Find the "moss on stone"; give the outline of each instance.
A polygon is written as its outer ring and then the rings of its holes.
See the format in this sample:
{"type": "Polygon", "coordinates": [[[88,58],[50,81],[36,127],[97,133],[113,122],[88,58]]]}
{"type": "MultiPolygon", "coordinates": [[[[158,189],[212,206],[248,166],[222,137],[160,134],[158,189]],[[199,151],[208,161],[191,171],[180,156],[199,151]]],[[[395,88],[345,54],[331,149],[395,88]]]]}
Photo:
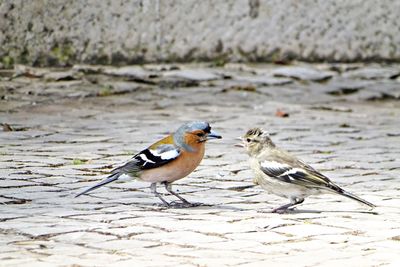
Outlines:
{"type": "Polygon", "coordinates": [[[71,62],[74,58],[75,53],[74,49],[72,45],[68,43],[66,43],[61,45],[57,45],[52,48],[50,52],[50,56],[54,58],[56,64],[64,66],[70,64],[71,62]]]}
{"type": "Polygon", "coordinates": [[[1,60],[2,63],[4,68],[12,68],[14,63],[14,59],[11,56],[7,55],[5,56],[3,56],[1,60]]]}

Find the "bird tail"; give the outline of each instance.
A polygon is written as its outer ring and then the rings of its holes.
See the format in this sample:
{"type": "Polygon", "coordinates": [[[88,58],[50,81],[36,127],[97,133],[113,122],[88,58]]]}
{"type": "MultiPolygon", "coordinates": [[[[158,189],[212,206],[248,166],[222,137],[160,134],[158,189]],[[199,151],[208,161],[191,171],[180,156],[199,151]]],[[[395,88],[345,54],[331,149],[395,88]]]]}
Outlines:
{"type": "Polygon", "coordinates": [[[75,198],[85,194],[98,188],[102,186],[110,183],[117,180],[121,174],[117,172],[115,173],[114,173],[109,176],[104,180],[97,184],[91,187],[76,195],[75,198]]]}
{"type": "Polygon", "coordinates": [[[341,190],[340,194],[346,197],[359,202],[364,204],[370,207],[375,207],[377,206],[373,204],[353,194],[344,190],[341,190]]]}

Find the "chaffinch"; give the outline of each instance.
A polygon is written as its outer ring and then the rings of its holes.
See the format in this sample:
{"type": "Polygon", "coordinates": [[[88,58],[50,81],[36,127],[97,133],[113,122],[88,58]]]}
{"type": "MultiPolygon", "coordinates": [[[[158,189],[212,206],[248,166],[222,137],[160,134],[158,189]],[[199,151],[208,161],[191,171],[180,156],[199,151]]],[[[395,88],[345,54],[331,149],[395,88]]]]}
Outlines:
{"type": "Polygon", "coordinates": [[[290,199],[290,203],[283,205],[272,210],[272,212],[282,213],[290,207],[302,203],[306,196],[324,193],[336,193],[362,203],[371,207],[375,207],[375,205],[354,195],[344,190],[334,183],[327,177],[317,171],[309,165],[291,155],[286,151],[277,147],[271,140],[268,134],[259,128],[252,128],[242,138],[242,145],[246,148],[247,152],[250,157],[250,166],[255,175],[256,182],[267,191],[276,195],[290,199]]]}
{"type": "Polygon", "coordinates": [[[126,175],[144,181],[152,183],[150,187],[153,194],[159,198],[167,207],[172,205],[169,203],[156,191],[157,183],[163,184],[168,192],[182,201],[179,205],[184,206],[194,206],[171,189],[171,183],[184,177],[191,173],[199,164],[203,158],[205,151],[205,142],[211,139],[219,139],[223,137],[211,130],[209,123],[205,122],[197,121],[183,124],[177,131],[169,135],[133,156],[131,160],[125,164],[112,170],[110,175],[106,179],[78,194],[77,197],[121,178],[126,175]]]}

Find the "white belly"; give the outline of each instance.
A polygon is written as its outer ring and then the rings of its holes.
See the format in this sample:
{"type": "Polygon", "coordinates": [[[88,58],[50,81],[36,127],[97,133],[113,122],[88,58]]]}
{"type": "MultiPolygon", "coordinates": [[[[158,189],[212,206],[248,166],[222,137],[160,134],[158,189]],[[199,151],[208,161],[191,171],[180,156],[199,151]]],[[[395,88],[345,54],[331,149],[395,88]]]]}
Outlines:
{"type": "Polygon", "coordinates": [[[277,195],[286,198],[294,199],[295,198],[304,198],[310,195],[319,194],[319,190],[315,189],[312,189],[282,181],[272,177],[270,177],[264,173],[261,169],[257,159],[250,159],[250,164],[254,173],[256,182],[265,190],[269,193],[277,195]]]}

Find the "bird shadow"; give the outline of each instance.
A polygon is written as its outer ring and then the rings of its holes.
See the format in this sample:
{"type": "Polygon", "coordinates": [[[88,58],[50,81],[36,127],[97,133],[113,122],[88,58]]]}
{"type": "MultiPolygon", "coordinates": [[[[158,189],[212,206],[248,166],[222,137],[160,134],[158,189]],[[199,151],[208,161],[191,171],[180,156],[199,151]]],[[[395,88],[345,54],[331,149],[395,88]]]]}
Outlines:
{"type": "MultiPolygon", "coordinates": [[[[101,197],[88,194],[86,195],[98,200],[107,200],[107,204],[124,205],[134,205],[138,207],[158,209],[159,210],[214,210],[239,211],[246,211],[252,209],[239,208],[229,204],[223,203],[210,204],[206,203],[198,203],[194,202],[193,205],[186,206],[181,204],[179,201],[172,201],[170,206],[166,206],[162,203],[142,202],[136,202],[138,203],[127,201],[129,202],[117,201],[109,201],[109,198],[101,197]]],[[[343,213],[366,214],[379,215],[379,213],[375,211],[343,210],[321,210],[303,209],[295,208],[288,209],[282,213],[275,213],[278,214],[306,214],[337,213],[343,213]]],[[[265,213],[274,214],[271,210],[258,210],[257,213],[265,213]]]]}
{"type": "MultiPolygon", "coordinates": [[[[176,205],[166,206],[160,203],[152,204],[149,203],[144,206],[149,206],[158,208],[162,210],[215,210],[221,210],[238,211],[242,211],[246,209],[238,208],[233,206],[222,204],[216,204],[198,203],[194,203],[195,205],[190,206],[186,206],[176,205]]],[[[142,204],[144,207],[143,203],[142,204]]]]}
{"type": "MultiPolygon", "coordinates": [[[[303,209],[299,209],[295,208],[297,209],[289,209],[282,213],[276,213],[279,214],[304,214],[308,213],[313,214],[332,213],[349,213],[362,214],[366,214],[379,215],[379,213],[375,211],[368,211],[348,210],[321,210],[303,209]]],[[[264,213],[273,213],[271,209],[270,211],[259,211],[257,212],[264,213]]]]}

